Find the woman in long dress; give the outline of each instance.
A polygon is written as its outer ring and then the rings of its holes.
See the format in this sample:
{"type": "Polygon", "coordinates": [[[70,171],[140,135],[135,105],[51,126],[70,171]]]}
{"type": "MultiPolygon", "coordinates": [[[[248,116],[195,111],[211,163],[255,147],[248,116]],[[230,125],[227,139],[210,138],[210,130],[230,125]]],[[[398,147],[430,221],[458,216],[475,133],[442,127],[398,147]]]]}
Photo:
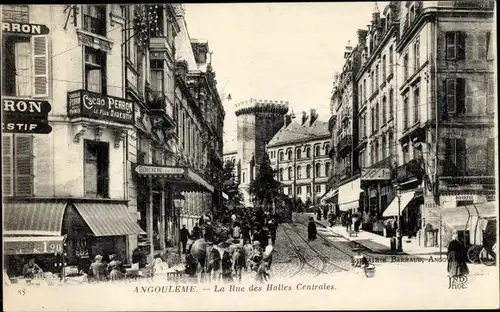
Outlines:
{"type": "Polygon", "coordinates": [[[448,269],[448,275],[452,277],[457,276],[464,276],[469,274],[469,270],[466,262],[467,260],[467,250],[462,242],[460,242],[458,238],[458,233],[454,232],[452,237],[453,237],[451,241],[448,246],[448,254],[447,258],[448,262],[447,271],[448,269]]]}
{"type": "Polygon", "coordinates": [[[308,239],[309,241],[314,240],[316,239],[317,231],[316,225],[313,218],[311,217],[309,218],[308,231],[308,239]]]}

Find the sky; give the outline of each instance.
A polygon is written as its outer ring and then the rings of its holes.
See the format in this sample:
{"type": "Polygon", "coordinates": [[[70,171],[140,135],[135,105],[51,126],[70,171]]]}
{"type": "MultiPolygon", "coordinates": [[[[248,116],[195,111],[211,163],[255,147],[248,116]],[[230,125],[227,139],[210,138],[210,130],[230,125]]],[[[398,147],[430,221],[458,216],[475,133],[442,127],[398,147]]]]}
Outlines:
{"type": "MultiPolygon", "coordinates": [[[[329,106],[334,74],[340,71],[345,62],[343,56],[348,40],[354,47],[357,42],[357,29],[366,29],[371,20],[371,15],[375,7],[375,2],[343,2],[323,3],[235,3],[213,4],[184,4],[188,31],[191,38],[208,40],[212,56],[212,65],[215,71],[220,93],[231,94],[231,100],[224,99],[223,103],[226,114],[224,122],[224,151],[236,150],[236,119],[234,107],[236,103],[250,99],[275,100],[289,101],[291,109],[298,115],[313,108],[319,113],[319,119],[327,121],[330,116],[329,106]]],[[[381,14],[388,2],[377,2],[381,14]]]]}

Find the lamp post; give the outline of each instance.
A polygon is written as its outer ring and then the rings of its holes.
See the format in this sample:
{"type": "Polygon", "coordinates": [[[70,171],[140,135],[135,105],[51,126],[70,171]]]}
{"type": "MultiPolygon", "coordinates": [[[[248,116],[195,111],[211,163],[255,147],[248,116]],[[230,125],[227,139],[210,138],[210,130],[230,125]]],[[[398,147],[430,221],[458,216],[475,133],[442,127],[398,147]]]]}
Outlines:
{"type": "Polygon", "coordinates": [[[179,255],[181,254],[181,250],[180,231],[180,219],[181,211],[184,205],[185,199],[185,197],[180,193],[176,193],[173,198],[173,202],[176,214],[177,220],[177,225],[176,229],[177,235],[177,239],[178,251],[179,255]]]}
{"type": "Polygon", "coordinates": [[[396,195],[398,199],[398,206],[397,225],[396,237],[397,241],[397,249],[398,253],[403,251],[402,246],[402,240],[401,221],[401,188],[399,185],[395,185],[394,188],[396,192],[396,195]]]}

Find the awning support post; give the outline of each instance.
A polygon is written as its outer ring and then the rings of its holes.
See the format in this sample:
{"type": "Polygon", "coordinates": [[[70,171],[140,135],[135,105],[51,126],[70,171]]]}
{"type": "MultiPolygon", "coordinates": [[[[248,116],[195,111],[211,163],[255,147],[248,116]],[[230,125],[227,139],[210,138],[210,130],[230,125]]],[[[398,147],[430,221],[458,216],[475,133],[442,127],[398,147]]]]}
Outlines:
{"type": "Polygon", "coordinates": [[[151,261],[153,261],[154,257],[154,241],[153,220],[153,187],[152,178],[150,175],[148,178],[148,195],[147,214],[146,219],[147,217],[147,234],[149,238],[150,248],[150,253],[151,261]]]}
{"type": "Polygon", "coordinates": [[[165,193],[167,190],[165,187],[165,182],[163,179],[161,183],[162,185],[162,189],[160,193],[161,198],[160,201],[160,227],[159,231],[160,239],[160,247],[163,253],[164,253],[166,249],[165,232],[165,223],[166,225],[165,218],[165,202],[166,200],[165,193]]]}

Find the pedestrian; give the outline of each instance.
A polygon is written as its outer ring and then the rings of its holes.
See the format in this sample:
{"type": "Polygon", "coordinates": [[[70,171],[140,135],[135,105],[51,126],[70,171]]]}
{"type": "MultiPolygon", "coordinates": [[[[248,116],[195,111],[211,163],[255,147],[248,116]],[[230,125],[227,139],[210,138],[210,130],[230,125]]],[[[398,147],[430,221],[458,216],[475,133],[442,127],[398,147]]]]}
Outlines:
{"type": "Polygon", "coordinates": [[[320,221],[321,221],[322,215],[322,213],[320,208],[319,207],[316,211],[317,216],[317,220],[320,221]]]}
{"type": "Polygon", "coordinates": [[[242,225],[241,230],[242,238],[245,242],[245,240],[250,240],[251,235],[250,232],[250,228],[248,224],[249,223],[245,221],[242,225]]]}
{"type": "Polygon", "coordinates": [[[467,250],[464,245],[459,239],[456,231],[454,231],[452,235],[452,239],[448,245],[447,258],[448,263],[447,268],[449,277],[461,276],[465,276],[469,274],[469,270],[466,262],[467,260],[467,250]]]}
{"type": "Polygon", "coordinates": [[[231,234],[234,241],[239,241],[240,237],[241,239],[241,234],[240,227],[238,222],[235,222],[232,229],[231,234]]]}
{"type": "Polygon", "coordinates": [[[205,232],[205,240],[208,242],[213,242],[214,234],[214,230],[212,224],[211,226],[211,222],[207,221],[206,223],[205,232]]]}
{"type": "Polygon", "coordinates": [[[269,245],[269,239],[270,237],[269,232],[264,226],[259,232],[259,239],[260,247],[264,249],[265,248],[269,245]]]}
{"type": "Polygon", "coordinates": [[[311,241],[316,239],[317,231],[316,225],[314,221],[313,217],[311,217],[309,218],[308,231],[308,240],[311,241]]]}
{"type": "Polygon", "coordinates": [[[210,282],[211,281],[213,276],[215,276],[215,278],[218,278],[219,273],[221,265],[221,257],[220,253],[218,249],[214,247],[212,242],[208,242],[206,251],[207,253],[207,271],[209,278],[210,282]]]}
{"type": "Polygon", "coordinates": [[[183,225],[183,227],[180,231],[180,238],[182,245],[183,254],[186,254],[186,250],[187,244],[189,237],[189,232],[185,225],[183,225]]]}
{"type": "Polygon", "coordinates": [[[116,255],[112,253],[109,257],[110,262],[108,264],[107,269],[108,267],[109,276],[112,281],[121,279],[123,277],[122,270],[122,265],[121,261],[118,260],[116,255]]]}
{"type": "Polygon", "coordinates": [[[192,249],[192,245],[190,245],[187,251],[185,269],[185,273],[190,277],[196,276],[198,264],[195,257],[193,255],[191,251],[192,249]]]}
{"type": "Polygon", "coordinates": [[[104,263],[102,263],[102,261],[103,257],[100,255],[96,255],[94,259],[94,261],[90,266],[89,270],[89,274],[91,278],[91,280],[98,281],[102,281],[106,280],[107,276],[106,271],[106,267],[104,263]]]}
{"type": "Polygon", "coordinates": [[[232,274],[233,263],[232,262],[232,258],[228,251],[226,246],[223,252],[221,262],[222,276],[223,280],[231,282],[233,281],[232,274]]]}
{"type": "Polygon", "coordinates": [[[238,281],[241,281],[242,277],[242,271],[247,268],[247,261],[245,253],[245,251],[242,246],[238,245],[235,248],[232,259],[233,270],[238,281]]]}
{"type": "Polygon", "coordinates": [[[29,262],[25,264],[22,271],[25,278],[35,278],[33,277],[37,274],[43,273],[43,270],[35,263],[35,259],[33,258],[31,258],[27,261],[29,262]]]}
{"type": "Polygon", "coordinates": [[[194,227],[193,227],[191,235],[193,240],[195,240],[199,239],[201,235],[201,231],[199,225],[198,227],[198,223],[195,223],[194,227]]]}
{"type": "Polygon", "coordinates": [[[274,247],[276,240],[276,236],[278,224],[277,220],[273,216],[268,223],[270,233],[271,237],[271,242],[274,247]]]}
{"type": "Polygon", "coordinates": [[[328,209],[329,208],[325,207],[323,209],[323,219],[326,220],[328,219],[328,209]]]}

